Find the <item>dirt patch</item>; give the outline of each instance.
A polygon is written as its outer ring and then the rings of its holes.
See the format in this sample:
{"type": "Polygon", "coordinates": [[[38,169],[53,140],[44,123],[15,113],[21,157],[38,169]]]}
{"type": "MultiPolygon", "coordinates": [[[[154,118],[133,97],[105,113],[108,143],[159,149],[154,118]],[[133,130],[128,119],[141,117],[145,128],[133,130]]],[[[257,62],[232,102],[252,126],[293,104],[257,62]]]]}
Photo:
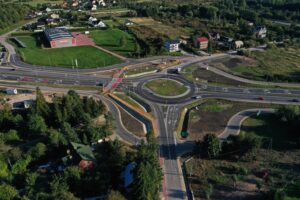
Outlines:
{"type": "Polygon", "coordinates": [[[209,62],[209,66],[210,65],[214,67],[218,68],[222,70],[226,70],[227,71],[232,69],[233,68],[240,66],[255,66],[257,65],[257,61],[253,60],[255,59],[244,57],[233,57],[229,58],[219,59],[215,61],[209,62]]]}
{"type": "Polygon", "coordinates": [[[105,115],[100,115],[100,116],[96,118],[94,122],[98,125],[102,125],[100,126],[105,125],[106,121],[105,115]]]}
{"type": "Polygon", "coordinates": [[[266,108],[275,107],[274,105],[266,104],[253,103],[235,102],[223,100],[209,100],[193,108],[190,113],[190,118],[188,128],[189,135],[188,140],[200,140],[208,133],[214,133],[219,134],[223,131],[227,124],[230,118],[235,114],[241,111],[246,109],[257,108],[266,108]]]}
{"type": "Polygon", "coordinates": [[[120,110],[122,122],[125,128],[130,132],[135,135],[139,137],[144,137],[145,135],[142,123],[138,121],[121,108],[118,110],[120,110]]]}

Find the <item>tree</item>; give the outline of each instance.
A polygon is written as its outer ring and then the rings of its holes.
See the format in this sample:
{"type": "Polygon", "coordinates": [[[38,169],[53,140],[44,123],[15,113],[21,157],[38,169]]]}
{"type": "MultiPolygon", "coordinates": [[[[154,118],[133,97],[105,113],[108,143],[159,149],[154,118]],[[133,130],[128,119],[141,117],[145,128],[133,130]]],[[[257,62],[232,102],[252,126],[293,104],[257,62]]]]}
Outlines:
{"type": "Polygon", "coordinates": [[[201,152],[206,156],[210,158],[214,158],[218,157],[222,149],[221,147],[221,143],[217,136],[214,134],[207,134],[204,138],[201,144],[201,152]]]}
{"type": "Polygon", "coordinates": [[[74,142],[80,142],[80,141],[77,134],[76,133],[69,123],[65,122],[62,125],[61,129],[61,133],[63,134],[67,141],[74,142]]]}
{"type": "Polygon", "coordinates": [[[135,179],[133,186],[135,192],[134,195],[136,199],[141,200],[159,199],[159,194],[161,187],[162,173],[159,162],[158,157],[158,146],[156,142],[155,138],[152,132],[147,134],[147,139],[148,143],[145,145],[143,141],[138,149],[137,157],[136,162],[137,164],[134,175],[135,179]]]}
{"type": "Polygon", "coordinates": [[[5,183],[1,183],[0,186],[0,199],[3,200],[12,200],[18,195],[18,191],[12,186],[5,183]]]}
{"type": "Polygon", "coordinates": [[[29,116],[28,124],[28,128],[31,134],[32,133],[34,135],[45,135],[45,134],[47,130],[47,126],[45,122],[43,117],[42,117],[38,115],[34,114],[29,116]]]}
{"type": "Polygon", "coordinates": [[[45,155],[46,151],[46,145],[43,143],[40,142],[38,143],[33,147],[29,149],[29,155],[31,155],[31,156],[34,160],[38,160],[41,157],[45,155]]]}
{"type": "Polygon", "coordinates": [[[31,197],[31,196],[34,192],[36,184],[37,179],[38,177],[38,173],[34,172],[35,173],[27,173],[25,179],[25,187],[27,195],[27,196],[31,197]]]}
{"type": "Polygon", "coordinates": [[[50,110],[50,109],[39,87],[37,87],[36,90],[36,100],[32,108],[33,113],[34,113],[38,115],[43,116],[45,118],[49,116],[50,110]]]}
{"type": "Polygon", "coordinates": [[[68,166],[64,171],[64,178],[70,187],[70,190],[73,191],[77,192],[81,190],[80,188],[81,186],[81,182],[82,170],[77,166],[68,166]]]}
{"type": "Polygon", "coordinates": [[[111,190],[108,195],[106,199],[107,200],[126,200],[126,198],[118,191],[111,190]]]}

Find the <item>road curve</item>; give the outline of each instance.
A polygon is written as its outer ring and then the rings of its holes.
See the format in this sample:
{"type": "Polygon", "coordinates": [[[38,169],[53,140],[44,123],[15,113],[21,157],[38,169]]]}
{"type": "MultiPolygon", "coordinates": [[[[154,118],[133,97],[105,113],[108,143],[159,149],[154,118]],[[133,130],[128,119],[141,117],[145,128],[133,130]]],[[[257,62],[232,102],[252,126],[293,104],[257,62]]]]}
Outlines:
{"type": "Polygon", "coordinates": [[[262,108],[256,108],[252,109],[249,109],[241,111],[238,113],[232,116],[228,122],[226,127],[222,133],[217,136],[221,139],[226,139],[231,135],[238,135],[240,132],[241,126],[244,120],[251,116],[265,114],[271,114],[275,113],[275,109],[266,108],[260,109],[262,108]]]}

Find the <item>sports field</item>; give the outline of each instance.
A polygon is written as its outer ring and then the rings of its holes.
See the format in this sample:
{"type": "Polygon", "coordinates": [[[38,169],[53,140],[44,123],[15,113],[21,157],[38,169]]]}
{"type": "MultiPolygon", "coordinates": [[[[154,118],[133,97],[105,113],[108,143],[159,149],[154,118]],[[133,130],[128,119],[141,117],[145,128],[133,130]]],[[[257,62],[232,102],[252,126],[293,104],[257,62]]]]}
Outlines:
{"type": "Polygon", "coordinates": [[[63,48],[53,49],[46,48],[42,48],[38,43],[35,37],[31,36],[21,36],[17,38],[24,43],[28,47],[24,48],[17,48],[17,49],[21,56],[24,62],[36,65],[51,66],[55,66],[71,68],[75,65],[75,61],[77,58],[78,68],[81,69],[94,68],[106,66],[121,63],[121,60],[100,50],[90,46],[83,46],[63,48]]]}
{"type": "Polygon", "coordinates": [[[138,45],[133,36],[119,29],[113,28],[114,29],[101,30],[91,31],[91,36],[94,40],[96,44],[103,47],[120,54],[125,56],[129,56],[130,53],[134,53],[135,52],[137,47],[136,46],[138,45]]]}

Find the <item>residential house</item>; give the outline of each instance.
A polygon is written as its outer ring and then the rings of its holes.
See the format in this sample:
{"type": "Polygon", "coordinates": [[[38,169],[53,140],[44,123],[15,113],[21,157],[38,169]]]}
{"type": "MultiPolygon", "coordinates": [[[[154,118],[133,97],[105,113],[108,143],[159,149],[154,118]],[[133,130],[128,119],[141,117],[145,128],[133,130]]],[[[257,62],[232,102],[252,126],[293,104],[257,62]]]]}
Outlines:
{"type": "Polygon", "coordinates": [[[194,47],[201,49],[207,49],[208,47],[209,39],[207,37],[203,37],[197,36],[193,38],[194,47]]]}
{"type": "Polygon", "coordinates": [[[264,26],[259,26],[257,27],[256,28],[254,32],[256,37],[257,38],[266,38],[267,34],[267,28],[264,26]]]}
{"type": "Polygon", "coordinates": [[[234,44],[235,49],[239,49],[243,47],[244,47],[244,42],[239,40],[237,41],[235,41],[234,44]]]}
{"type": "Polygon", "coordinates": [[[233,49],[235,46],[234,40],[233,38],[221,36],[220,39],[221,42],[218,44],[221,46],[223,46],[229,49],[233,49]]]}
{"type": "Polygon", "coordinates": [[[101,19],[100,21],[96,18],[91,16],[90,18],[89,16],[88,23],[89,24],[94,27],[96,27],[105,28],[106,26],[106,25],[101,19]]]}
{"type": "Polygon", "coordinates": [[[133,24],[133,22],[129,20],[126,19],[125,21],[125,25],[128,26],[132,26],[133,24]]]}
{"type": "Polygon", "coordinates": [[[220,34],[217,32],[211,32],[213,33],[209,33],[209,39],[212,40],[216,41],[220,40],[220,34]]]}
{"type": "Polygon", "coordinates": [[[17,95],[18,94],[18,90],[15,88],[7,88],[6,90],[6,94],[11,95],[17,95]]]}
{"type": "Polygon", "coordinates": [[[180,36],[180,43],[185,45],[188,44],[189,40],[190,42],[190,36],[189,36],[184,35],[180,36]]]}
{"type": "Polygon", "coordinates": [[[165,43],[165,47],[170,53],[174,52],[178,52],[180,49],[179,50],[180,41],[178,40],[174,40],[172,41],[168,41],[165,43]]]}
{"type": "Polygon", "coordinates": [[[71,145],[73,149],[73,151],[71,151],[72,157],[72,161],[76,163],[78,163],[79,167],[84,170],[92,169],[94,167],[96,160],[95,156],[94,155],[90,146],[82,144],[71,142],[71,145]]]}
{"type": "Polygon", "coordinates": [[[46,26],[45,22],[41,21],[38,21],[36,24],[36,29],[39,30],[44,30],[45,28],[45,24],[46,26]]]}

